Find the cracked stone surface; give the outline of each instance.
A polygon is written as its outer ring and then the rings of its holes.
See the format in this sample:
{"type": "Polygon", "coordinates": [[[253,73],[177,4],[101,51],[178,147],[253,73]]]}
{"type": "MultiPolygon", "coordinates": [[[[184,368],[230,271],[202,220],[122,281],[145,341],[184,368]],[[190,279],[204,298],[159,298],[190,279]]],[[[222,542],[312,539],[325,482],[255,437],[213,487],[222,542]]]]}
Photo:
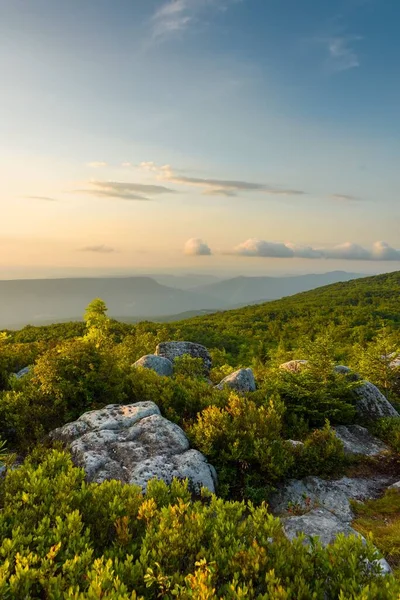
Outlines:
{"type": "Polygon", "coordinates": [[[79,419],[53,431],[50,435],[52,439],[61,441],[70,449],[74,463],[84,469],[89,481],[98,482],[115,478],[126,483],[139,485],[144,491],[149,480],[154,478],[161,479],[168,483],[175,477],[181,479],[188,478],[196,493],[204,486],[214,493],[217,481],[215,469],[209,464],[203,454],[189,447],[189,442],[183,430],[177,425],[162,417],[156,404],[152,402],[141,402],[129,405],[109,405],[102,409],[84,413],[79,419]]]}
{"type": "Polygon", "coordinates": [[[164,342],[159,344],[156,348],[155,355],[164,357],[168,359],[173,363],[176,358],[181,356],[188,355],[194,358],[200,358],[203,360],[204,370],[205,374],[209,374],[212,366],[212,360],[207,348],[202,345],[185,341],[172,341],[168,342],[164,342]]]}
{"type": "Polygon", "coordinates": [[[390,449],[380,440],[369,433],[367,429],[358,425],[351,425],[349,426],[336,426],[334,429],[337,438],[342,441],[346,455],[347,454],[370,456],[376,456],[390,449]]]}

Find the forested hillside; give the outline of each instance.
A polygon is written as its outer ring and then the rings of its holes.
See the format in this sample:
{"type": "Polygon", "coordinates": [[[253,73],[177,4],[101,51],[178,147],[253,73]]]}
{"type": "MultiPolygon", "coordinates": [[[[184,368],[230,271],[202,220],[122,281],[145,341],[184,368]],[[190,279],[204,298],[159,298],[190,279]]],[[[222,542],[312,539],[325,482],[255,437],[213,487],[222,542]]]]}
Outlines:
{"type": "MultiPolygon", "coordinates": [[[[0,333],[0,459],[4,465],[0,480],[0,597],[22,599],[170,599],[345,600],[392,599],[400,596],[400,493],[390,486],[400,480],[400,337],[400,272],[325,287],[283,300],[167,324],[145,322],[130,326],[108,318],[106,304],[97,298],[88,305],[82,321],[0,333]],[[202,492],[186,474],[167,483],[150,481],[146,491],[124,475],[134,456],[141,476],[154,468],[154,444],[166,444],[179,454],[158,457],[158,472],[164,473],[183,454],[214,477],[202,492]],[[319,526],[328,521],[337,534],[304,547],[307,538],[288,535],[288,524],[307,534],[307,518],[319,526]],[[338,518],[322,504],[317,492],[324,487],[342,510],[338,518]],[[395,575],[382,576],[379,550],[383,553],[395,575]],[[358,531],[376,536],[366,542],[353,536],[358,531]],[[300,494],[288,497],[292,479],[300,494]],[[170,344],[174,340],[188,340],[191,344],[170,344]],[[282,365],[294,358],[305,362],[282,365]]],[[[183,461],[183,473],[188,473],[188,463],[183,461]]]]}

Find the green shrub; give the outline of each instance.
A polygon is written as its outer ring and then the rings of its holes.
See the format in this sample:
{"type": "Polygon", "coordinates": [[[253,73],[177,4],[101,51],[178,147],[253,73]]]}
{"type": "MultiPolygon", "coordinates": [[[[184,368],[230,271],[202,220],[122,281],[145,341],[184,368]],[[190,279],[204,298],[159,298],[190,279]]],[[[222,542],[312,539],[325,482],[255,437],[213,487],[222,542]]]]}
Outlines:
{"type": "Polygon", "coordinates": [[[204,364],[202,358],[195,358],[188,355],[183,355],[175,358],[174,363],[174,375],[180,375],[186,377],[197,378],[204,377],[204,364]]]}
{"type": "Polygon", "coordinates": [[[290,447],[281,437],[284,408],[279,399],[271,399],[268,405],[258,406],[250,399],[231,393],[226,407],[209,406],[199,415],[195,424],[190,428],[189,433],[196,447],[204,453],[216,467],[220,477],[222,489],[228,494],[241,497],[259,497],[260,489],[265,498],[272,484],[286,473],[293,460],[290,447]]]}
{"type": "Polygon", "coordinates": [[[377,436],[388,444],[395,452],[400,453],[400,417],[387,417],[378,420],[374,426],[374,432],[377,436]]]}
{"type": "Polygon", "coordinates": [[[120,599],[194,598],[198,600],[217,598],[243,599],[330,600],[341,598],[389,600],[399,594],[399,585],[390,577],[379,577],[376,566],[367,569],[364,561],[374,559],[376,554],[370,543],[364,544],[360,539],[340,537],[325,550],[316,542],[306,550],[301,537],[291,542],[285,537],[279,520],[268,514],[265,504],[257,508],[250,504],[224,501],[206,494],[202,500],[191,502],[186,483],[175,482],[170,488],[161,482],[151,483],[144,497],[138,488],[113,481],[97,484],[85,484],[83,471],[73,467],[69,455],[53,450],[40,456],[36,454],[6,477],[0,521],[0,597],[18,600],[45,598],[52,600],[120,599]]]}
{"type": "Polygon", "coordinates": [[[326,421],[324,428],[313,431],[305,440],[303,446],[298,446],[294,448],[295,460],[292,470],[292,476],[298,478],[310,475],[325,477],[341,474],[347,461],[345,456],[343,443],[337,438],[328,421],[326,421]]]}

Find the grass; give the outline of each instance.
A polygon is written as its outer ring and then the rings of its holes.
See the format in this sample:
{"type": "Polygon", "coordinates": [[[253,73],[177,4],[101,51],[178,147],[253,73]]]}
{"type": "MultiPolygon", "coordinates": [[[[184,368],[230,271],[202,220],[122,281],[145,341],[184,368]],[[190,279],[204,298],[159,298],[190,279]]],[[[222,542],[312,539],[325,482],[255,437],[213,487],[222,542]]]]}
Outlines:
{"type": "Polygon", "coordinates": [[[382,498],[375,500],[370,500],[362,504],[354,502],[352,506],[356,516],[353,527],[363,535],[372,534],[374,543],[388,561],[392,568],[395,576],[400,580],[400,491],[394,489],[392,490],[388,489],[382,498]]]}

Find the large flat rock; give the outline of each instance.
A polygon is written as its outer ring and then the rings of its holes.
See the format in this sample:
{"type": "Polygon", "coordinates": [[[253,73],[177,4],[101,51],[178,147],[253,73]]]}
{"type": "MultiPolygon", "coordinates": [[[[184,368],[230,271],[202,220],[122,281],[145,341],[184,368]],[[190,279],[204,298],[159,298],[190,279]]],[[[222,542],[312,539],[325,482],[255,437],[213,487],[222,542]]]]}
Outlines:
{"type": "Polygon", "coordinates": [[[88,480],[96,483],[115,478],[126,483],[139,485],[144,491],[149,480],[154,478],[161,479],[168,483],[175,477],[181,479],[189,479],[194,491],[199,492],[202,486],[215,493],[216,475],[215,470],[201,453],[189,447],[189,442],[183,430],[177,425],[162,417],[156,404],[152,402],[140,402],[129,405],[109,405],[102,409],[85,413],[77,420],[53,431],[51,435],[52,439],[62,441],[70,449],[74,462],[85,470],[88,480]]]}

